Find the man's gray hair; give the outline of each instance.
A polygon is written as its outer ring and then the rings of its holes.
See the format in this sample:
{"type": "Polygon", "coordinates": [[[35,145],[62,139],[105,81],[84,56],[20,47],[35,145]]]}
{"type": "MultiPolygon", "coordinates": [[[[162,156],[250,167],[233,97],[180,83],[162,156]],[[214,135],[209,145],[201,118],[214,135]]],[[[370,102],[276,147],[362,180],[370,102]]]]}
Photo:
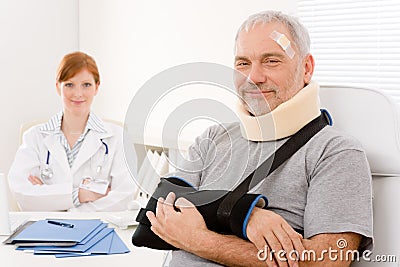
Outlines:
{"type": "Polygon", "coordinates": [[[310,39],[308,31],[299,21],[298,19],[292,16],[287,15],[279,11],[268,10],[250,16],[245,20],[238,30],[236,35],[235,42],[235,48],[240,33],[244,30],[247,32],[254,27],[258,23],[266,24],[272,22],[277,22],[283,24],[288,29],[295,46],[296,46],[299,51],[301,56],[306,56],[310,51],[310,39]]]}

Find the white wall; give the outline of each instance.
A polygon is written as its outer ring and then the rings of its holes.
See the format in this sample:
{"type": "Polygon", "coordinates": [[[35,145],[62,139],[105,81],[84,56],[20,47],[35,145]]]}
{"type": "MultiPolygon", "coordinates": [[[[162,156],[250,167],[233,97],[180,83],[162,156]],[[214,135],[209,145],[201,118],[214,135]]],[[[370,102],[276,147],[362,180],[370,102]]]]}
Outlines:
{"type": "Polygon", "coordinates": [[[245,18],[254,13],[267,9],[273,9],[285,11],[289,13],[297,13],[297,0],[283,0],[279,1],[257,0],[246,1],[238,0],[206,0],[198,1],[176,0],[112,0],[80,0],[80,48],[84,51],[91,51],[101,65],[102,79],[101,91],[96,98],[95,108],[102,116],[123,121],[128,106],[135,92],[149,79],[154,75],[170,67],[180,64],[199,61],[220,63],[229,66],[233,64],[233,41],[237,29],[245,18]]]}
{"type": "Polygon", "coordinates": [[[229,66],[232,64],[233,40],[236,30],[244,18],[251,14],[264,9],[276,9],[296,14],[296,0],[283,0],[279,1],[257,0],[248,1],[210,0],[194,1],[178,0],[29,0],[0,0],[0,7],[0,82],[1,86],[0,93],[1,104],[0,109],[1,136],[0,141],[0,172],[7,173],[18,146],[20,123],[38,119],[47,119],[61,108],[61,102],[55,90],[55,74],[58,63],[64,54],[80,49],[94,56],[100,68],[102,83],[100,92],[94,104],[94,109],[100,116],[123,121],[129,103],[136,90],[152,76],[169,67],[179,64],[197,61],[215,62],[229,66]]]}
{"type": "Polygon", "coordinates": [[[61,103],[55,89],[55,75],[57,65],[64,54],[78,49],[78,0],[0,0],[0,31],[1,35],[0,42],[0,97],[1,101],[0,108],[0,123],[1,127],[0,150],[0,172],[7,173],[17,148],[19,136],[19,128],[21,123],[37,119],[46,119],[60,109],[61,103]]]}

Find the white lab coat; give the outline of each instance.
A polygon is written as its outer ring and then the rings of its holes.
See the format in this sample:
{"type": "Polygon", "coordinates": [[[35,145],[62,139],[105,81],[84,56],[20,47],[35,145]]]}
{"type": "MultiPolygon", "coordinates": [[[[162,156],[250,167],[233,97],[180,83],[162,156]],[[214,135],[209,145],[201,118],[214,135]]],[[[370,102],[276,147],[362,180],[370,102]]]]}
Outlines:
{"type": "Polygon", "coordinates": [[[116,125],[104,122],[106,133],[100,133],[91,129],[87,134],[73,164],[70,168],[64,147],[60,144],[59,137],[52,133],[44,132],[40,130],[41,125],[35,126],[26,131],[23,137],[23,143],[18,150],[8,176],[10,186],[21,209],[25,211],[62,211],[66,210],[75,211],[121,211],[127,209],[127,204],[132,200],[137,187],[127,168],[123,153],[122,128],[116,125]],[[105,148],[101,139],[108,145],[108,158],[97,178],[110,180],[111,190],[108,195],[93,202],[84,203],[74,208],[72,196],[73,188],[77,188],[84,177],[95,177],[96,169],[104,160],[105,148]],[[45,181],[45,185],[32,185],[28,180],[28,175],[34,175],[40,178],[40,169],[45,167],[47,156],[47,151],[50,151],[49,165],[53,172],[53,177],[45,181]]]}

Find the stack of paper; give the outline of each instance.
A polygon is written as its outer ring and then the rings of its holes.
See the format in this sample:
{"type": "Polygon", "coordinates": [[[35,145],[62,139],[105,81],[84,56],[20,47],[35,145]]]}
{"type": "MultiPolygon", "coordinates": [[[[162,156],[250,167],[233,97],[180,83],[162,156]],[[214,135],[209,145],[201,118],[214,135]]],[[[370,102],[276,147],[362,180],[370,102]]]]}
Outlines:
{"type": "Polygon", "coordinates": [[[7,239],[4,243],[18,245],[17,250],[27,250],[32,251],[36,254],[47,254],[54,255],[58,258],[65,257],[71,257],[95,255],[102,255],[126,253],[130,252],[113,228],[108,228],[106,223],[104,223],[100,220],[69,220],[48,219],[35,222],[31,222],[7,239]]]}
{"type": "Polygon", "coordinates": [[[167,157],[164,152],[159,153],[155,151],[148,150],[146,156],[140,169],[138,173],[137,181],[140,187],[137,195],[135,199],[139,200],[144,205],[151,196],[157,186],[159,182],[161,177],[165,176],[169,171],[169,163],[167,157]]]}

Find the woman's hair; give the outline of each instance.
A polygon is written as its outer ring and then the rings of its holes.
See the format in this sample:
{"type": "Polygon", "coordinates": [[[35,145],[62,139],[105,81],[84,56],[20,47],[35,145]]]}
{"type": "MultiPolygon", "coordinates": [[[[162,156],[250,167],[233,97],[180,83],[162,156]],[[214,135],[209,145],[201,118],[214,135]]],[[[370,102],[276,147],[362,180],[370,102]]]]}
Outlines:
{"type": "Polygon", "coordinates": [[[268,10],[250,16],[243,23],[238,30],[235,40],[235,47],[239,35],[243,30],[248,31],[257,24],[260,23],[267,24],[265,23],[276,22],[283,23],[289,31],[292,38],[299,51],[302,56],[306,56],[310,51],[310,39],[309,34],[306,28],[296,18],[282,13],[283,12],[277,11],[268,10]]]}
{"type": "Polygon", "coordinates": [[[56,81],[61,83],[69,79],[74,76],[83,69],[87,69],[90,73],[91,72],[97,85],[100,83],[100,78],[98,68],[96,63],[94,59],[90,56],[82,52],[74,52],[64,56],[59,65],[56,78],[56,81]]]}

